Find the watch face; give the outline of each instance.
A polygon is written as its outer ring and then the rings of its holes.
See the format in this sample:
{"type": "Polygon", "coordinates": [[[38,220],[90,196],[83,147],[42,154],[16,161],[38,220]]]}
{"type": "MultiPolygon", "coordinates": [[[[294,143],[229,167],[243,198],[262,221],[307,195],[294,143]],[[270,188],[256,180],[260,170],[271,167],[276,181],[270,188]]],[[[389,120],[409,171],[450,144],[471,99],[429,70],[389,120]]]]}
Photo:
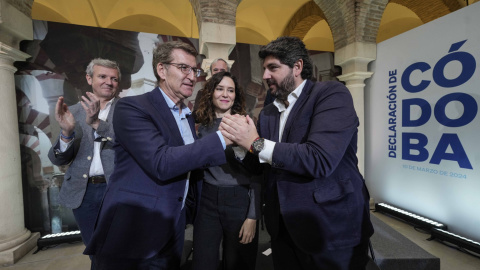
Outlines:
{"type": "Polygon", "coordinates": [[[263,150],[264,146],[264,140],[265,139],[261,138],[257,140],[253,143],[254,152],[258,153],[263,150]]]}

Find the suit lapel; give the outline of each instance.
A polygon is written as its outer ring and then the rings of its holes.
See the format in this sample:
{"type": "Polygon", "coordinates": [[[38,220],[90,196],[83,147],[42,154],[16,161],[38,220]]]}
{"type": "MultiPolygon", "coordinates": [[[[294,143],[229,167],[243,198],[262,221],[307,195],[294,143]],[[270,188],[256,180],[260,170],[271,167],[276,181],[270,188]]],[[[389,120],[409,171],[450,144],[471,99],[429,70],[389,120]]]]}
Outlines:
{"type": "Polygon", "coordinates": [[[268,135],[266,138],[275,142],[278,142],[279,138],[279,128],[280,112],[279,112],[277,107],[272,104],[269,104],[264,110],[264,114],[265,120],[261,120],[263,121],[259,124],[264,124],[267,126],[261,126],[262,133],[267,133],[265,134],[259,134],[264,137],[268,135]]]}
{"type": "Polygon", "coordinates": [[[291,130],[292,125],[297,117],[298,113],[308,99],[309,96],[313,88],[314,84],[309,80],[308,79],[300,95],[295,103],[293,108],[289,115],[285,125],[282,137],[282,142],[287,142],[287,139],[291,130]]]}
{"type": "MultiPolygon", "coordinates": [[[[173,139],[177,141],[177,145],[184,145],[183,139],[179,130],[176,122],[174,117],[163,96],[160,89],[157,86],[155,89],[149,92],[147,97],[154,107],[158,113],[158,119],[162,119],[166,124],[168,129],[169,129],[173,139]]],[[[156,118],[152,120],[157,121],[156,118]]]]}
{"type": "MultiPolygon", "coordinates": [[[[112,123],[113,119],[114,109],[117,102],[119,98],[117,97],[115,97],[112,103],[108,114],[106,120],[107,122],[112,123]]],[[[102,139],[101,142],[100,149],[104,149],[103,148],[106,143],[106,140],[102,139]]],[[[92,134],[92,135],[94,139],[94,131],[92,134]]]]}
{"type": "Polygon", "coordinates": [[[77,118],[84,120],[79,122],[82,128],[82,132],[83,132],[82,136],[86,136],[87,141],[92,143],[93,145],[94,138],[94,134],[95,130],[90,126],[86,123],[85,118],[86,120],[86,113],[84,109],[82,108],[81,107],[78,111],[79,117],[77,118]]]}
{"type": "Polygon", "coordinates": [[[187,119],[189,123],[191,131],[192,131],[192,133],[194,140],[197,140],[198,138],[196,134],[195,124],[193,114],[189,114],[191,115],[187,115],[187,119]]]}

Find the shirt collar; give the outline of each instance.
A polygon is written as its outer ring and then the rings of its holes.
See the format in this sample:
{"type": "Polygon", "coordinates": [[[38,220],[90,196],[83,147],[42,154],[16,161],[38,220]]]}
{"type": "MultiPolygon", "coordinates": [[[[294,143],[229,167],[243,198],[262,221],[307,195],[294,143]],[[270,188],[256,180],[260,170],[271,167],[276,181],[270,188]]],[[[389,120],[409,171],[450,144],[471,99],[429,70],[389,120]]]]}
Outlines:
{"type": "MultiPolygon", "coordinates": [[[[304,81],[293,91],[289,94],[287,98],[289,105],[289,107],[293,106],[296,101],[301,94],[305,84],[306,84],[306,80],[302,80],[304,81]]],[[[280,101],[277,99],[275,99],[273,103],[278,109],[280,113],[281,112],[287,109],[285,106],[284,102],[280,101]]]]}
{"type": "MultiPolygon", "coordinates": [[[[159,89],[163,96],[166,102],[169,109],[173,112],[178,112],[179,110],[178,106],[167,96],[163,90],[159,87],[159,89]]],[[[184,115],[189,115],[192,113],[190,109],[183,103],[181,103],[182,113],[184,115]]]]}
{"type": "Polygon", "coordinates": [[[103,110],[105,110],[110,107],[113,103],[114,99],[115,101],[115,96],[114,98],[110,99],[106,104],[103,110]]]}

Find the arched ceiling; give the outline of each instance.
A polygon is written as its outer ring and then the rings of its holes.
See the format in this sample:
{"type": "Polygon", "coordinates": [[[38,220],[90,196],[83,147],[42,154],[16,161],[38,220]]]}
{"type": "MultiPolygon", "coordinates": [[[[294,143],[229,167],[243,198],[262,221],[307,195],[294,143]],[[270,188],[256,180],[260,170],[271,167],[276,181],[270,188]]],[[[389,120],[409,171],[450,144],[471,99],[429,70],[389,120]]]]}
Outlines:
{"type": "MultiPolygon", "coordinates": [[[[197,20],[190,0],[84,0],[67,1],[63,0],[34,0],[32,8],[32,19],[90,26],[194,38],[199,38],[197,20]]],[[[323,51],[334,51],[334,38],[330,27],[323,12],[313,0],[241,0],[236,10],[236,39],[238,43],[258,44],[262,45],[283,35],[297,36],[304,41],[308,49],[323,51]]],[[[466,0],[426,0],[422,1],[406,0],[390,0],[383,13],[377,35],[377,43],[390,38],[462,7],[466,6],[466,0]],[[437,8],[429,9],[433,4],[437,8]]],[[[469,0],[470,4],[480,0],[469,0]]]]}
{"type": "Polygon", "coordinates": [[[398,4],[393,3],[389,3],[385,9],[380,25],[377,36],[377,43],[381,42],[404,32],[410,30],[423,24],[420,18],[412,11],[406,7],[398,4]]]}
{"type": "MultiPolygon", "coordinates": [[[[236,21],[237,31],[237,42],[259,44],[264,45],[282,35],[296,36],[305,41],[304,37],[316,23],[326,25],[323,14],[319,7],[312,0],[299,0],[295,1],[287,0],[242,0],[237,9],[236,21]],[[252,33],[254,33],[255,40],[251,40],[252,33]]],[[[310,33],[310,40],[321,40],[324,42],[311,42],[307,44],[307,48],[312,50],[327,51],[333,51],[333,38],[329,27],[316,27],[317,31],[310,33]]]]}
{"type": "Polygon", "coordinates": [[[71,1],[59,0],[35,0],[32,7],[32,17],[33,19],[73,24],[116,29],[160,34],[185,37],[198,38],[198,28],[196,18],[189,0],[160,0],[156,1],[148,0],[135,1],[127,0],[75,0],[71,1]]]}

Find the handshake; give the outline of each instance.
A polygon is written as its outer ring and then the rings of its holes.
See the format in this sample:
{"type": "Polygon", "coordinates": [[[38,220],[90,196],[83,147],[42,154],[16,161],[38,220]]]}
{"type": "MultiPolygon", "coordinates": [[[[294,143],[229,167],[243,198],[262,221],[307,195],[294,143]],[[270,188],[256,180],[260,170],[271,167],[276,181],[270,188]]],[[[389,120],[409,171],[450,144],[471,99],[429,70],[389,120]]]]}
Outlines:
{"type": "Polygon", "coordinates": [[[237,115],[225,115],[222,119],[219,128],[224,138],[227,145],[237,145],[242,147],[248,151],[251,145],[259,136],[255,126],[254,121],[248,116],[237,115]]]}

